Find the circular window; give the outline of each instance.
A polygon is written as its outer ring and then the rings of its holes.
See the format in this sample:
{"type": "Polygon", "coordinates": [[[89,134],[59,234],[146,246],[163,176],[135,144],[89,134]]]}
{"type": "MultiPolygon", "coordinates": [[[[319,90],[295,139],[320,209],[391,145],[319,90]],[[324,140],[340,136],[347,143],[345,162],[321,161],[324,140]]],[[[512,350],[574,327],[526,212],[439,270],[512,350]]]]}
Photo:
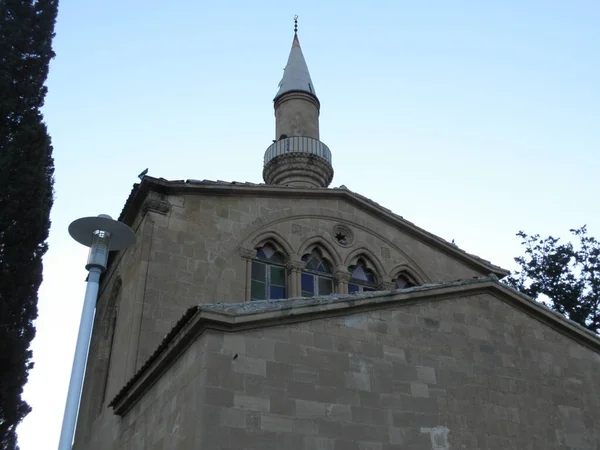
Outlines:
{"type": "Polygon", "coordinates": [[[346,247],[352,244],[354,237],[352,232],[347,226],[340,224],[336,224],[332,230],[332,235],[336,243],[344,247],[346,247]]]}

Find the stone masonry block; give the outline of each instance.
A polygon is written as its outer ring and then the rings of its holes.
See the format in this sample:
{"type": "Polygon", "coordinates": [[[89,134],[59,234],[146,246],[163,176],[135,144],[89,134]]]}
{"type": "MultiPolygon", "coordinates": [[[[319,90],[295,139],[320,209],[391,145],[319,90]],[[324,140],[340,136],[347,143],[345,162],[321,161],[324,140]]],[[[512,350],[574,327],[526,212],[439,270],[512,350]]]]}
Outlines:
{"type": "Polygon", "coordinates": [[[218,388],[210,387],[205,387],[204,390],[205,395],[204,398],[204,402],[209,405],[220,406],[225,407],[229,407],[233,406],[234,393],[230,390],[218,388]]]}
{"type": "Polygon", "coordinates": [[[266,368],[266,361],[263,359],[244,357],[246,356],[240,356],[234,360],[233,365],[233,369],[235,372],[265,377],[267,369],[266,368]]]}
{"type": "Polygon", "coordinates": [[[433,384],[437,384],[436,383],[435,369],[430,367],[420,366],[416,366],[417,376],[419,380],[425,383],[433,384]]]}
{"type": "Polygon", "coordinates": [[[295,401],[296,417],[303,419],[319,419],[327,417],[327,404],[319,402],[296,399],[295,401]]]}
{"type": "Polygon", "coordinates": [[[275,341],[269,339],[263,338],[259,338],[247,337],[245,344],[246,356],[254,358],[258,358],[262,359],[266,361],[274,361],[274,355],[275,341]]]}
{"type": "Polygon", "coordinates": [[[387,415],[387,410],[378,408],[357,407],[353,406],[351,409],[351,422],[372,425],[382,425],[386,424],[388,420],[387,415]]]}
{"type": "Polygon", "coordinates": [[[271,380],[292,381],[294,377],[293,365],[287,363],[267,361],[266,364],[266,377],[271,380]]]}
{"type": "Polygon", "coordinates": [[[277,432],[292,432],[294,427],[294,419],[287,417],[281,416],[277,416],[270,414],[262,414],[261,419],[261,428],[265,430],[277,432]]]}
{"type": "Polygon", "coordinates": [[[412,382],[410,383],[411,387],[411,395],[414,397],[429,397],[429,393],[427,384],[418,382],[412,382]]]}
{"type": "Polygon", "coordinates": [[[319,377],[319,373],[318,368],[314,368],[303,366],[294,366],[293,371],[294,381],[302,383],[311,383],[313,384],[318,383],[319,377]]]}
{"type": "Polygon", "coordinates": [[[246,426],[246,411],[242,409],[230,408],[220,408],[220,425],[224,427],[245,428],[246,426]]]}
{"type": "Polygon", "coordinates": [[[383,350],[384,358],[391,361],[395,362],[406,363],[406,354],[404,348],[395,347],[384,345],[383,350]]]}
{"type": "Polygon", "coordinates": [[[334,445],[335,441],[333,439],[321,437],[305,437],[304,444],[306,450],[335,450],[334,445]]]}
{"type": "Polygon", "coordinates": [[[270,412],[274,414],[283,415],[292,417],[296,417],[296,400],[288,398],[285,394],[277,396],[272,396],[270,399],[270,412]]]}
{"type": "Polygon", "coordinates": [[[342,439],[336,439],[334,443],[334,450],[359,450],[359,446],[358,443],[359,442],[342,439]]]}
{"type": "Polygon", "coordinates": [[[303,419],[293,418],[293,431],[294,433],[306,436],[314,436],[318,435],[318,426],[316,420],[308,419],[303,419]]]}
{"type": "Polygon", "coordinates": [[[237,407],[249,410],[254,411],[268,412],[270,405],[270,398],[251,396],[234,393],[233,404],[237,407]]]}
{"type": "Polygon", "coordinates": [[[349,422],[352,421],[352,416],[351,407],[348,405],[328,404],[326,407],[326,416],[335,421],[349,422]]]}
{"type": "Polygon", "coordinates": [[[290,341],[295,344],[311,347],[315,346],[314,345],[314,332],[310,331],[302,330],[290,329],[290,341]]]}
{"type": "Polygon", "coordinates": [[[359,450],[382,450],[382,443],[378,442],[373,442],[359,441],[358,444],[359,450]]]}

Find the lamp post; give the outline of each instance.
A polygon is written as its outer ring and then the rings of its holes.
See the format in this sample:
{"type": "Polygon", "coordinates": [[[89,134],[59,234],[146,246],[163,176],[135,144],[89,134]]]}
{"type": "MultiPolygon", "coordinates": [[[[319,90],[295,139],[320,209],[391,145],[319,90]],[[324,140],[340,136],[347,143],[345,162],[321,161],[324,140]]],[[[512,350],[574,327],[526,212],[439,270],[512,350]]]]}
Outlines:
{"type": "Polygon", "coordinates": [[[83,380],[86,364],[99,286],[100,275],[106,268],[109,252],[113,250],[122,250],[134,244],[135,238],[133,230],[121,222],[113,220],[110,216],[102,214],[96,217],[84,217],[72,222],[69,227],[69,233],[76,241],[90,248],[87,264],[88,276],[83,308],[70,380],[58,450],[70,450],[72,446],[76,421],[79,407],[83,380]]]}

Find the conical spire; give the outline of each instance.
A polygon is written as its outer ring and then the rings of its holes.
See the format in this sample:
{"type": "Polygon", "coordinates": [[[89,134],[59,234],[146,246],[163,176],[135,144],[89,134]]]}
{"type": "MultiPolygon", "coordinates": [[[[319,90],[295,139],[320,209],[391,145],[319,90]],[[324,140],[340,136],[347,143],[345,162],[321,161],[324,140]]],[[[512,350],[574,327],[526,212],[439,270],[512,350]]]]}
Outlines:
{"type": "Polygon", "coordinates": [[[331,162],[331,152],[327,146],[319,140],[319,125],[320,103],[316,95],[297,35],[297,15],[295,18],[294,37],[287,64],[274,101],[276,124],[275,140],[266,150],[264,158],[263,178],[267,184],[295,187],[306,187],[327,188],[331,182],[334,174],[331,162]]]}
{"type": "Polygon", "coordinates": [[[280,88],[275,97],[275,99],[288,92],[299,91],[306,92],[316,97],[316,93],[310,75],[308,68],[301,49],[297,33],[297,17],[295,17],[295,31],[292,45],[283,76],[278,87],[280,88]]]}

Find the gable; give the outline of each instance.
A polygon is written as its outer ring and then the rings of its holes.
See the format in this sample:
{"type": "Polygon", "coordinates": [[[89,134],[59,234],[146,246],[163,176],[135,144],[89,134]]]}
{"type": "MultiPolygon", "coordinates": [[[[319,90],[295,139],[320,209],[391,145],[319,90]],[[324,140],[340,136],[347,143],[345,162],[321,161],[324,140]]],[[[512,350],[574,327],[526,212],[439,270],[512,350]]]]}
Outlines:
{"type": "Polygon", "coordinates": [[[370,215],[376,216],[383,222],[389,223],[396,230],[412,237],[425,244],[429,245],[459,261],[470,266],[475,270],[485,275],[492,274],[501,277],[509,272],[492,264],[488,261],[468,253],[439,237],[432,234],[410,222],[370,199],[349,190],[345,187],[326,189],[284,187],[250,183],[202,181],[192,180],[167,181],[146,176],[141,184],[135,185],[121,213],[119,220],[131,225],[138,217],[140,211],[148,208],[148,203],[156,205],[161,202],[152,197],[151,193],[157,193],[159,197],[163,198],[163,204],[157,208],[168,208],[167,195],[195,195],[219,196],[270,197],[289,199],[299,198],[305,200],[344,199],[345,203],[370,215]]]}
{"type": "MultiPolygon", "coordinates": [[[[215,182],[170,182],[145,177],[144,181],[134,189],[121,215],[121,220],[132,224],[148,211],[158,211],[168,217],[164,222],[178,234],[177,238],[186,240],[192,244],[202,235],[219,244],[210,249],[211,254],[217,252],[219,258],[230,258],[234,251],[253,248],[262,235],[278,236],[281,245],[300,255],[306,247],[321,238],[321,244],[330,244],[327,249],[335,265],[349,265],[354,256],[362,253],[377,271],[381,281],[391,282],[394,276],[405,267],[420,284],[427,282],[442,282],[490,275],[503,276],[508,272],[468,253],[438,237],[421,229],[370,200],[344,188],[328,189],[307,189],[260,185],[215,182]],[[340,227],[352,242],[342,243],[336,239],[340,227]]],[[[235,292],[220,291],[221,296],[237,296],[235,292]]]]}

